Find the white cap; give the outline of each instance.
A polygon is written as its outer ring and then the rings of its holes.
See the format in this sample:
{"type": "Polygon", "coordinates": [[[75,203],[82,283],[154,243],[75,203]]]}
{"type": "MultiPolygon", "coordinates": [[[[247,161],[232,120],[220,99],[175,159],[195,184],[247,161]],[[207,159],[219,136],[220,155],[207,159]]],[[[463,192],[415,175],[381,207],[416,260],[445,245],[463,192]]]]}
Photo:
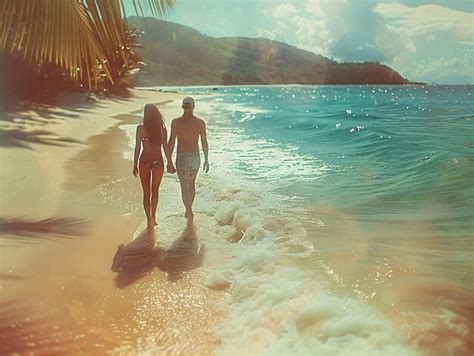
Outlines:
{"type": "Polygon", "coordinates": [[[182,102],[182,104],[187,104],[189,103],[193,105],[193,106],[195,105],[194,100],[192,97],[185,97],[182,102]]]}

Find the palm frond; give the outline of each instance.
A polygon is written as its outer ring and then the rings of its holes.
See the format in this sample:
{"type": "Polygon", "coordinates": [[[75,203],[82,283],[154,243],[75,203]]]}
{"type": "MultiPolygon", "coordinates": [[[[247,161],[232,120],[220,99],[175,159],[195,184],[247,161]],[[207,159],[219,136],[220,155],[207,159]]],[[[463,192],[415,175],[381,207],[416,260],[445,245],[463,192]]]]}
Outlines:
{"type": "MultiPolygon", "coordinates": [[[[104,78],[113,83],[118,73],[128,66],[130,51],[129,41],[126,34],[125,7],[123,0],[4,0],[0,2],[0,50],[19,57],[29,65],[36,63],[51,63],[67,70],[73,80],[81,81],[86,79],[90,89],[104,78]]],[[[142,4],[147,7],[154,15],[161,17],[174,5],[174,0],[132,0],[138,15],[144,15],[142,4]]]]}

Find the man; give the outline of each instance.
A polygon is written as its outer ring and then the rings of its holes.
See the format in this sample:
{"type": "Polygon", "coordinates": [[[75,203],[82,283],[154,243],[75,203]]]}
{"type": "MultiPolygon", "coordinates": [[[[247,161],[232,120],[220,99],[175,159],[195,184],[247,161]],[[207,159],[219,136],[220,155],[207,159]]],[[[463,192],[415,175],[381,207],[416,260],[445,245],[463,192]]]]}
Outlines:
{"type": "Polygon", "coordinates": [[[208,146],[205,122],[193,115],[194,106],[194,99],[190,97],[185,97],[182,102],[183,116],[173,119],[171,126],[171,132],[168,144],[170,157],[172,155],[176,139],[178,140],[176,160],[176,171],[171,160],[168,163],[167,170],[171,173],[177,172],[180,183],[183,202],[186,210],[185,216],[189,222],[192,222],[194,217],[192,206],[194,201],[196,190],[195,186],[197,174],[200,166],[200,155],[198,141],[200,136],[204,159],[203,170],[207,173],[209,169],[208,154],[208,146]]]}

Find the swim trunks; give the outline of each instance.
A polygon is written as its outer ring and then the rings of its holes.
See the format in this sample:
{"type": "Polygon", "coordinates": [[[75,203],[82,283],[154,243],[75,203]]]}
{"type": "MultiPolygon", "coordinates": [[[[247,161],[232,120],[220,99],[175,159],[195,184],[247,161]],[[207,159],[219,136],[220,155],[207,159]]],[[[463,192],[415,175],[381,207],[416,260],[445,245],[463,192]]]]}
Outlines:
{"type": "Polygon", "coordinates": [[[196,175],[199,169],[201,161],[200,160],[200,156],[199,152],[178,152],[176,158],[176,170],[179,178],[189,179],[191,176],[196,175]]]}

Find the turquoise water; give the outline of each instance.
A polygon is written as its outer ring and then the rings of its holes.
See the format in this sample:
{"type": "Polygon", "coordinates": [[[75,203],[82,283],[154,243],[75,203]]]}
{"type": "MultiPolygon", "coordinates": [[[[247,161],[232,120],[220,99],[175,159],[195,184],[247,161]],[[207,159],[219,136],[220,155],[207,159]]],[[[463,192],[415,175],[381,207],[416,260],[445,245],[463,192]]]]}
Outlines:
{"type": "Polygon", "coordinates": [[[266,186],[271,185],[278,193],[311,207],[328,207],[353,214],[361,223],[397,224],[409,221],[413,224],[420,222],[434,225],[441,245],[461,251],[472,250],[474,188],[474,110],[471,86],[298,86],[260,87],[229,87],[212,90],[208,88],[193,88],[194,93],[214,93],[207,101],[219,107],[219,119],[209,118],[222,129],[238,130],[241,138],[239,157],[233,168],[248,179],[266,186]]]}
{"type": "MultiPolygon", "coordinates": [[[[217,95],[210,100],[220,100],[221,110],[228,118],[217,123],[225,127],[241,129],[246,137],[268,141],[285,149],[298,152],[294,159],[304,157],[302,162],[289,162],[277,155],[271,157],[272,165],[250,168],[248,162],[242,162],[242,170],[264,182],[277,180],[282,184],[278,186],[280,192],[311,202],[330,199],[333,205],[366,209],[415,210],[427,200],[431,198],[442,201],[452,208],[464,209],[474,202],[472,186],[474,135],[474,112],[470,86],[446,86],[442,87],[404,86],[399,87],[377,86],[328,86],[323,87],[278,87],[220,88],[217,95]],[[288,165],[301,165],[296,173],[294,169],[284,169],[288,165]],[[227,113],[228,104],[241,104],[241,109],[232,107],[227,113]],[[315,176],[315,170],[322,173],[315,176]]],[[[453,216],[465,217],[462,212],[455,212],[453,216]]],[[[206,88],[195,92],[208,92],[206,88]]],[[[256,155],[255,160],[263,158],[256,155]]]]}
{"type": "MultiPolygon", "coordinates": [[[[315,295],[307,290],[324,284],[324,294],[309,312],[313,313],[324,305],[350,305],[355,299],[356,318],[366,322],[359,329],[371,328],[372,316],[366,316],[364,307],[368,306],[388,320],[403,334],[401,343],[416,347],[417,352],[432,354],[469,354],[473,346],[471,339],[474,328],[470,316],[474,307],[473,296],[474,110],[471,86],[419,86],[271,86],[170,88],[174,90],[194,93],[196,100],[195,114],[207,121],[210,146],[211,173],[217,181],[201,179],[202,185],[230,187],[231,192],[250,192],[253,197],[232,201],[235,209],[228,208],[228,201],[220,202],[215,213],[218,221],[229,220],[239,230],[239,210],[246,216],[261,215],[261,221],[244,224],[243,235],[258,239],[270,231],[278,242],[284,232],[286,240],[298,237],[298,248],[285,246],[292,252],[305,250],[301,246],[312,245],[310,253],[285,264],[293,272],[280,274],[277,281],[283,289],[277,289],[288,299],[296,299],[286,289],[299,288],[309,298],[315,295]],[[283,215],[288,221],[276,233],[283,215]],[[231,219],[221,218],[231,210],[231,219]],[[305,281],[297,288],[294,280],[305,281]],[[254,232],[260,226],[265,232],[254,232]]],[[[280,335],[268,350],[289,352],[294,344],[304,344],[309,354],[316,352],[342,352],[351,346],[338,339],[328,350],[317,332],[298,340],[289,332],[280,335]]],[[[255,261],[268,259],[269,245],[244,251],[255,255],[255,261]]],[[[390,345],[378,349],[386,354],[401,354],[409,352],[390,345]]],[[[347,329],[345,317],[334,310],[333,317],[343,324],[331,337],[347,329]]],[[[359,341],[354,346],[355,354],[369,354],[359,341]]],[[[250,281],[258,273],[246,276],[250,281]]],[[[387,340],[394,337],[387,331],[387,340]]],[[[274,309],[282,303],[275,302],[274,309]]]]}

